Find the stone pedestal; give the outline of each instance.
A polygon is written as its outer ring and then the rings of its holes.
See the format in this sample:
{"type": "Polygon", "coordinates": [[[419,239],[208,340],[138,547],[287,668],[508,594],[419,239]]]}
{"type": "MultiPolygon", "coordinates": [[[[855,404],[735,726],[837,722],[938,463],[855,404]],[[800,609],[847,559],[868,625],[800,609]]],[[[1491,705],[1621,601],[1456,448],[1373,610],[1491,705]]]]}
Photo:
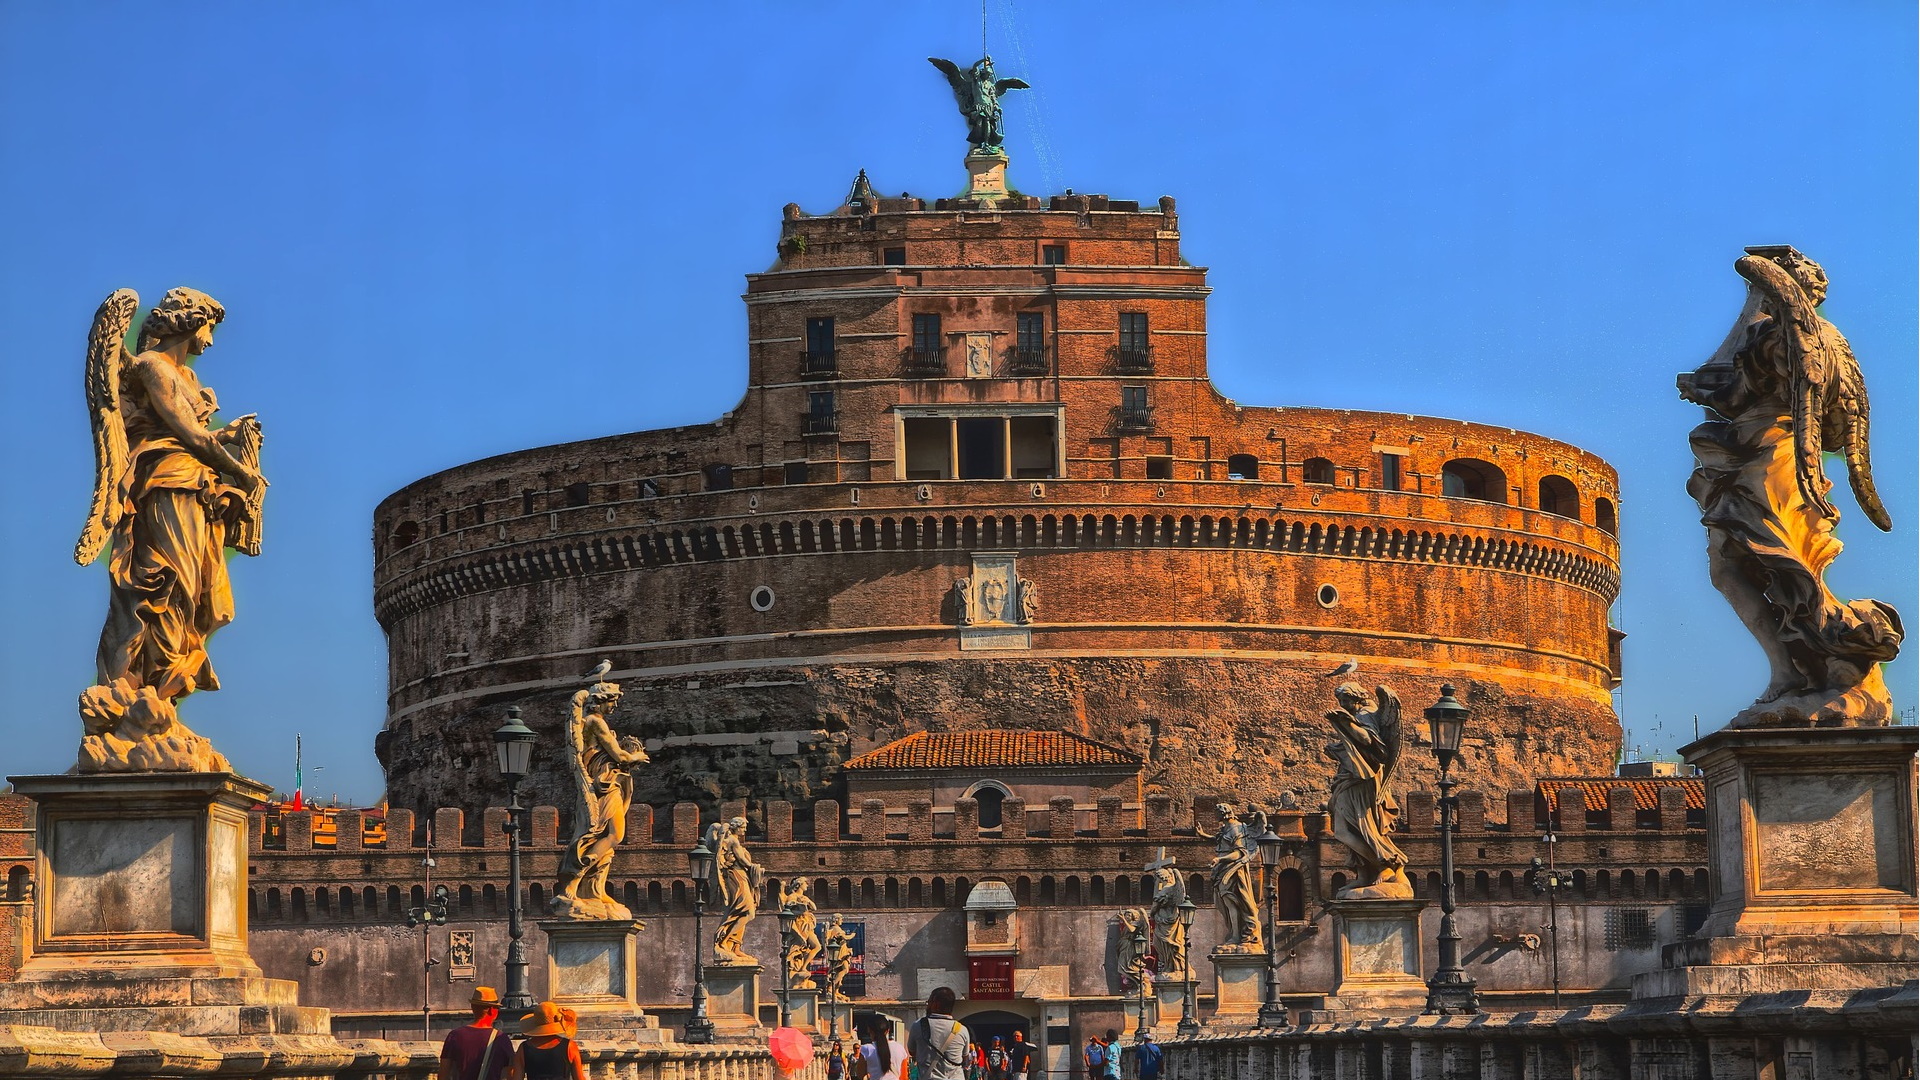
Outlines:
{"type": "Polygon", "coordinates": [[[1263,1002],[1268,973],[1268,958],[1265,952],[1250,953],[1216,951],[1209,955],[1216,971],[1217,1003],[1211,1022],[1233,1025],[1251,1025],[1257,1022],[1259,1010],[1263,1002]]]}
{"type": "Polygon", "coordinates": [[[968,198],[998,199],[1006,197],[1009,193],[1005,175],[1009,160],[1004,151],[988,151],[975,149],[966,156],[965,163],[969,177],[968,198]]]}
{"type": "Polygon", "coordinates": [[[132,773],[10,777],[14,790],[35,800],[37,901],[29,953],[14,982],[0,987],[0,1022],[91,1032],[157,1030],[196,1036],[325,1035],[330,1029],[327,1009],[299,1007],[293,981],[266,979],[246,951],[247,810],[272,794],[266,786],[230,773],[132,773]]]}
{"type": "Polygon", "coordinates": [[[656,1019],[646,1014],[636,1003],[637,934],[642,924],[636,919],[557,919],[538,922],[547,939],[549,999],[577,1012],[581,1032],[592,1037],[630,1038],[640,1042],[655,1043],[667,1041],[656,1019]]]}
{"type": "Polygon", "coordinates": [[[1339,980],[1327,999],[1325,1011],[1345,1017],[1411,1015],[1423,1011],[1428,989],[1421,972],[1420,912],[1428,903],[1423,899],[1360,899],[1333,901],[1328,905],[1335,917],[1339,980]]]}
{"type": "Polygon", "coordinates": [[[705,978],[709,994],[708,1012],[718,1038],[737,1038],[755,1036],[763,1030],[759,1019],[761,964],[725,964],[705,967],[705,978]]]}
{"type": "Polygon", "coordinates": [[[1164,1040],[1173,1033],[1182,1015],[1186,990],[1186,985],[1176,980],[1157,980],[1155,987],[1150,1016],[1153,1021],[1152,1028],[1157,1038],[1164,1040]]]}
{"type": "Polygon", "coordinates": [[[807,1031],[822,1032],[826,1030],[820,992],[817,988],[782,990],[775,993],[784,995],[790,1026],[807,1031]]]}
{"type": "Polygon", "coordinates": [[[1796,990],[1850,990],[1895,986],[1911,978],[1920,953],[1916,945],[1915,754],[1920,732],[1913,728],[1726,728],[1681,749],[1705,774],[1712,907],[1697,936],[1665,948],[1664,969],[1635,977],[1634,996],[1638,999],[1684,996],[1740,996],[1796,990]]]}

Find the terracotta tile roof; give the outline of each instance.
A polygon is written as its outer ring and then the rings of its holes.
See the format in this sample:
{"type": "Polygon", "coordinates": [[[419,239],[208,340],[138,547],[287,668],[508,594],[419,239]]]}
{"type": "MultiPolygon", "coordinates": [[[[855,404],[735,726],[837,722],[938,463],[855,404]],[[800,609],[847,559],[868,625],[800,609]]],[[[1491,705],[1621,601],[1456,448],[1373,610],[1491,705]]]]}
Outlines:
{"type": "Polygon", "coordinates": [[[844,767],[850,770],[1073,766],[1139,766],[1142,760],[1129,753],[1067,732],[986,730],[942,733],[917,732],[853,758],[844,767]]]}
{"type": "Polygon", "coordinates": [[[1635,810],[1657,810],[1660,788],[1676,787],[1684,791],[1687,810],[1705,810],[1704,779],[1697,777],[1606,777],[1601,778],[1552,778],[1539,780],[1537,791],[1544,795],[1549,812],[1557,811],[1560,790],[1575,788],[1584,791],[1587,809],[1602,809],[1607,807],[1609,790],[1616,787],[1625,787],[1633,791],[1635,810]]]}

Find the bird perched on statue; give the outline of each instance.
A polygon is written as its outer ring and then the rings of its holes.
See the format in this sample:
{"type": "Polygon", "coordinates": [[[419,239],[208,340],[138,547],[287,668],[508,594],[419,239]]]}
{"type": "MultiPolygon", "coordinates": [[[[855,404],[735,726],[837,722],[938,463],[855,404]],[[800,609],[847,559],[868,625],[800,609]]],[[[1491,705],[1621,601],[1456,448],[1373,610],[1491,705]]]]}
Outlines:
{"type": "Polygon", "coordinates": [[[1349,659],[1330,672],[1326,673],[1326,677],[1333,678],[1342,678],[1354,674],[1359,668],[1357,659],[1349,659]]]}
{"type": "Polygon", "coordinates": [[[612,669],[611,659],[602,659],[592,670],[583,677],[586,682],[597,682],[609,674],[612,669]]]}

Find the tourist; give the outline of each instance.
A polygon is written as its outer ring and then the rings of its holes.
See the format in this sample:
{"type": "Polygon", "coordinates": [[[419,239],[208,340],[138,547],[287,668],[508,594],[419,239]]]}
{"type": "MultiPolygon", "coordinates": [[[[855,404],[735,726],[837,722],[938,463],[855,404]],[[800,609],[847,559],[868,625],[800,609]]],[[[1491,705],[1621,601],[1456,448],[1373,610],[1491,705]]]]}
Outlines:
{"type": "Polygon", "coordinates": [[[1107,1049],[1098,1035],[1091,1035],[1082,1051],[1088,1080],[1102,1080],[1106,1077],[1107,1049]]]}
{"type": "Polygon", "coordinates": [[[1164,1056],[1164,1052],[1154,1041],[1150,1034],[1142,1033],[1135,1052],[1138,1080],[1160,1080],[1164,1056]]]}
{"type": "Polygon", "coordinates": [[[986,1075],[989,1080],[1009,1080],[1008,1057],[1002,1038],[994,1035],[985,1053],[986,1075]]]}
{"type": "Polygon", "coordinates": [[[927,1015],[910,1027],[907,1046],[918,1080],[964,1080],[964,1067],[967,1061],[970,1036],[967,1028],[952,1016],[957,997],[949,987],[934,988],[926,1003],[927,1015]]]}
{"type": "Polygon", "coordinates": [[[1008,1048],[1008,1072],[1009,1080],[1026,1080],[1031,1066],[1033,1046],[1024,1040],[1024,1030],[1016,1029],[1013,1036],[1013,1041],[1008,1048]]]}
{"type": "Polygon", "coordinates": [[[863,1074],[866,1080],[901,1080],[902,1072],[907,1060],[907,1051],[901,1044],[891,1038],[891,1023],[884,1018],[876,1015],[865,1018],[856,1028],[861,1044],[855,1071],[863,1074]]]}
{"type": "Polygon", "coordinates": [[[512,1055],[511,1038],[503,1037],[495,1026],[499,1010],[499,998],[493,987],[475,986],[469,1002],[473,1018],[471,1022],[448,1033],[443,1043],[437,1076],[439,1080],[498,1080],[512,1055]]]}
{"type": "Polygon", "coordinates": [[[566,1022],[561,1009],[551,1001],[539,1003],[527,1017],[523,1033],[525,1037],[515,1052],[505,1075],[506,1080],[589,1080],[576,1043],[565,1036],[566,1022]]]}
{"type": "Polygon", "coordinates": [[[840,1039],[836,1036],[831,1042],[826,1058],[825,1071],[826,1080],[846,1080],[848,1071],[848,1061],[844,1047],[840,1039]]]}
{"type": "Polygon", "coordinates": [[[1103,1040],[1106,1060],[1105,1072],[1100,1074],[1108,1080],[1120,1080],[1121,1076],[1120,1059],[1122,1051],[1119,1040],[1119,1032],[1114,1029],[1108,1029],[1103,1040]]]}

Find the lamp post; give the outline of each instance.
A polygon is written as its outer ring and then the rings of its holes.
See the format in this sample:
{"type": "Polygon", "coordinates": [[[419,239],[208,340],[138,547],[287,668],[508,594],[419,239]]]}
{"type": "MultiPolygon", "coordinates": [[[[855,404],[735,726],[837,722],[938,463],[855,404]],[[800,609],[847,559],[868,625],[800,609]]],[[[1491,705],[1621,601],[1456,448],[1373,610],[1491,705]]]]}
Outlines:
{"type": "Polygon", "coordinates": [[[694,913],[694,988],[692,996],[692,1010],[685,1026],[682,1039],[689,1044],[711,1044],[714,1038],[714,1028],[707,1011],[708,993],[704,976],[704,941],[702,931],[702,918],[707,898],[708,883],[716,854],[702,840],[688,853],[689,869],[694,881],[693,905],[694,913]]]}
{"type": "Polygon", "coordinates": [[[530,1012],[536,1004],[527,987],[527,960],[523,940],[521,862],[521,815],[523,811],[518,796],[518,786],[529,771],[530,759],[538,735],[522,722],[519,706],[509,706],[507,722],[493,732],[499,771],[509,787],[509,813],[503,828],[509,839],[509,944],[505,966],[506,992],[501,1002],[501,1012],[516,1021],[530,1012]]]}
{"type": "Polygon", "coordinates": [[[1262,1027],[1286,1027],[1288,1014],[1279,1001],[1276,939],[1277,935],[1277,873],[1283,854],[1284,842],[1269,826],[1260,836],[1256,837],[1266,890],[1268,914],[1266,942],[1268,974],[1265,997],[1259,1012],[1258,1024],[1262,1027]]]}
{"type": "Polygon", "coordinates": [[[435,861],[430,854],[421,861],[431,894],[422,905],[409,908],[405,918],[406,925],[410,928],[418,926],[422,929],[422,994],[423,1040],[431,1042],[430,1025],[431,1010],[430,1003],[431,970],[440,962],[430,954],[431,927],[447,923],[450,892],[445,884],[431,885],[431,874],[435,861]]]}
{"type": "Polygon", "coordinates": [[[781,946],[780,964],[781,968],[779,1019],[781,1028],[791,1027],[790,1004],[790,967],[788,960],[791,951],[798,942],[795,924],[800,913],[798,908],[789,903],[782,906],[777,913],[781,946]]]}
{"type": "Polygon", "coordinates": [[[1153,983],[1153,978],[1146,968],[1144,959],[1146,955],[1150,938],[1145,921],[1136,926],[1131,936],[1134,955],[1141,958],[1136,987],[1138,1014],[1134,1038],[1137,1044],[1146,1034],[1146,1018],[1149,997],[1153,983]]]}
{"type": "Polygon", "coordinates": [[[1438,967],[1428,983],[1427,1014],[1474,1014],[1480,1012],[1474,981],[1465,974],[1460,962],[1460,938],[1455,919],[1454,863],[1452,841],[1457,801],[1451,793],[1456,782],[1450,777],[1450,767],[1458,755],[1469,710],[1455,698],[1455,687],[1443,684],[1441,699],[1423,712],[1429,724],[1432,747],[1440,766],[1439,789],[1442,876],[1441,897],[1442,918],[1438,946],[1438,967]]]}
{"type": "Polygon", "coordinates": [[[1182,929],[1182,940],[1188,944],[1183,957],[1184,970],[1180,974],[1182,981],[1182,1015],[1176,1030],[1181,1037],[1197,1036],[1201,1030],[1195,1014],[1195,983],[1191,961],[1191,941],[1190,932],[1197,907],[1190,898],[1184,896],[1177,906],[1179,924],[1182,929]]]}
{"type": "Polygon", "coordinates": [[[1554,846],[1559,840],[1550,823],[1547,831],[1541,839],[1547,845],[1548,855],[1544,864],[1538,856],[1533,858],[1526,879],[1536,896],[1545,894],[1549,903],[1549,920],[1546,928],[1549,934],[1552,980],[1553,1006],[1557,1011],[1561,1006],[1561,989],[1558,959],[1557,918],[1557,896],[1562,889],[1571,890],[1572,876],[1554,866],[1554,846]]]}

